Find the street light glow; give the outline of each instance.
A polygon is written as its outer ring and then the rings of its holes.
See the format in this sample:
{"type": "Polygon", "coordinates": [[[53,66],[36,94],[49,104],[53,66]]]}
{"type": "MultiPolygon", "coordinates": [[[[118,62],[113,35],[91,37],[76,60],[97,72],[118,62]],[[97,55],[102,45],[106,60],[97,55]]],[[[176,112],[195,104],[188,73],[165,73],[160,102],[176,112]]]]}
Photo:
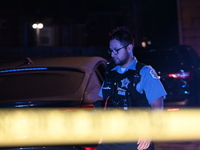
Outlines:
{"type": "Polygon", "coordinates": [[[41,23],[34,23],[32,26],[33,29],[42,29],[43,28],[43,24],[41,23]]]}
{"type": "Polygon", "coordinates": [[[39,29],[42,29],[43,28],[43,24],[41,23],[40,23],[37,25],[39,29]]]}
{"type": "Polygon", "coordinates": [[[146,42],[142,42],[141,44],[144,49],[146,46],[146,42]]]}
{"type": "Polygon", "coordinates": [[[35,22],[32,26],[33,29],[36,29],[37,28],[37,24],[35,22]]]}

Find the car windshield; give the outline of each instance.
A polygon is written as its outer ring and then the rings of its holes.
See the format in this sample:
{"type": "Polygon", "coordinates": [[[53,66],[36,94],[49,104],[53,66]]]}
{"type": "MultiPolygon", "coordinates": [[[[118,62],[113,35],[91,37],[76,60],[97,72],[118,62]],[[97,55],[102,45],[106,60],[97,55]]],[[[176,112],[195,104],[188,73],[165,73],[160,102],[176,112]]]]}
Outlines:
{"type": "Polygon", "coordinates": [[[74,69],[64,69],[66,70],[60,69],[50,69],[48,68],[47,70],[37,71],[33,71],[13,72],[0,74],[0,100],[20,99],[33,98],[51,97],[54,96],[67,95],[73,93],[77,90],[81,83],[84,77],[84,72],[74,69]]]}

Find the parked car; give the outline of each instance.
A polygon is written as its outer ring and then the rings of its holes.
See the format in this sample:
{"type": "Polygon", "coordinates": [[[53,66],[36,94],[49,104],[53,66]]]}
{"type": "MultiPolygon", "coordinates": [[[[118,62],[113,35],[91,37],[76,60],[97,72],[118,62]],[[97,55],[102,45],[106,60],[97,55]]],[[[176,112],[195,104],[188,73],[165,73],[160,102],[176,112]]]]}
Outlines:
{"type": "MultiPolygon", "coordinates": [[[[76,107],[82,109],[93,109],[92,103],[97,100],[100,100],[98,93],[104,78],[107,61],[100,57],[57,57],[53,58],[48,58],[34,59],[26,58],[26,60],[22,60],[8,63],[8,62],[0,64],[0,108],[15,108],[40,107],[76,107]]],[[[22,149],[55,149],[76,150],[76,149],[83,150],[87,147],[74,145],[68,146],[45,146],[45,145],[41,147],[12,148],[13,150],[22,149]]],[[[92,150],[92,146],[88,149],[92,150]]]]}
{"type": "Polygon", "coordinates": [[[198,55],[195,50],[191,47],[190,46],[182,45],[183,46],[172,47],[174,48],[158,49],[151,49],[147,50],[135,49],[134,53],[138,60],[139,61],[152,66],[156,70],[158,74],[161,78],[161,82],[162,82],[168,94],[166,99],[165,100],[164,104],[166,108],[170,108],[193,107],[197,107],[199,106],[200,88],[200,59],[198,55]]]}

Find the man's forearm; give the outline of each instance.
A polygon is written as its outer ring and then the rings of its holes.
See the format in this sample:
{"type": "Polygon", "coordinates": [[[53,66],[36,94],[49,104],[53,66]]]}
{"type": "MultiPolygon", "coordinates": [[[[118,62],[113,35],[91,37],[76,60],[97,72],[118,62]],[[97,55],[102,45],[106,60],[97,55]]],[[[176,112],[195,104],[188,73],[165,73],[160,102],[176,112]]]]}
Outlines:
{"type": "Polygon", "coordinates": [[[164,106],[163,101],[163,97],[161,97],[155,100],[151,103],[151,107],[154,109],[163,109],[164,106]]]}

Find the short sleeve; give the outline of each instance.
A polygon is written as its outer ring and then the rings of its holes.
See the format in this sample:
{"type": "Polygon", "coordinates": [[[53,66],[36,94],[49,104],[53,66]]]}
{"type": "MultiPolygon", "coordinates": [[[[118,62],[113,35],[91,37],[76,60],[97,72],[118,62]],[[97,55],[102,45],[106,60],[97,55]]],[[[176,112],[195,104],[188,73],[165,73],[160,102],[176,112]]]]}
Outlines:
{"type": "Polygon", "coordinates": [[[165,97],[167,94],[164,88],[162,82],[161,84],[160,78],[157,74],[155,70],[150,66],[145,66],[140,70],[141,79],[136,88],[138,92],[142,93],[145,92],[147,99],[149,103],[149,104],[153,101],[160,97],[166,98],[165,97]]]}

